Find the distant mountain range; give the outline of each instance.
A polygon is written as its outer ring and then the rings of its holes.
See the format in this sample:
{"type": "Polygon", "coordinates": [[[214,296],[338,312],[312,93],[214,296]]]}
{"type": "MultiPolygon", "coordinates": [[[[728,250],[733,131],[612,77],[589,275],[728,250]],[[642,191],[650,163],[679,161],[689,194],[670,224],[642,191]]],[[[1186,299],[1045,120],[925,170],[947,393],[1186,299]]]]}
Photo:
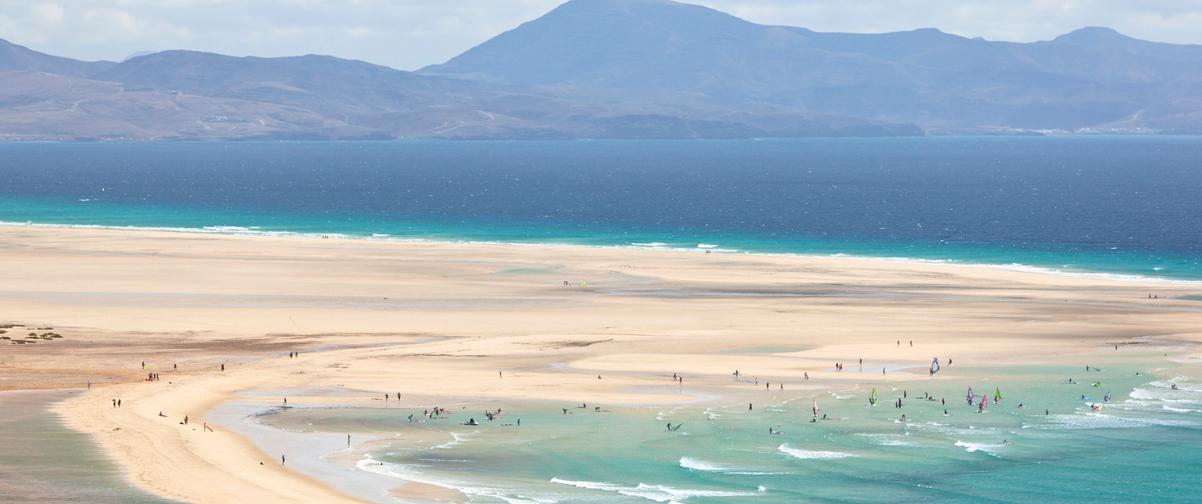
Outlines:
{"type": "Polygon", "coordinates": [[[413,73],[324,55],[277,58],[234,57],[189,51],[168,51],[136,56],[121,62],[87,62],[52,56],[0,40],[0,139],[91,139],[612,138],[718,138],[1068,132],[1202,134],[1202,46],[1155,43],[1130,38],[1106,28],[1085,28],[1046,42],[1014,43],[970,39],[930,29],[881,34],[820,33],[802,28],[758,25],[708,8],[663,0],[571,0],[545,15],[498,36],[446,62],[413,73]]]}

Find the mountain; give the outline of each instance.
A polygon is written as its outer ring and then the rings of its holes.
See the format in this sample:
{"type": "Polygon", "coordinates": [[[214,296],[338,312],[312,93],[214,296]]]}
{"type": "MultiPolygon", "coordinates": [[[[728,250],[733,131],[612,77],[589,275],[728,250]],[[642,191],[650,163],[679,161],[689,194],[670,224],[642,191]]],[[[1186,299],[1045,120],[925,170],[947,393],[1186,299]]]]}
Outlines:
{"type": "Polygon", "coordinates": [[[1138,41],[1106,28],[1085,28],[1050,41],[1024,44],[970,39],[930,29],[881,34],[820,33],[802,28],[758,25],[706,7],[661,0],[571,0],[540,18],[498,36],[446,62],[423,69],[422,74],[576,91],[618,92],[629,97],[705,103],[715,108],[797,110],[917,124],[931,130],[970,131],[1017,129],[1090,128],[1181,130],[1202,132],[1199,103],[1202,98],[1202,47],[1138,41]]]}
{"type": "Polygon", "coordinates": [[[413,138],[721,138],[1009,133],[1020,134],[1049,130],[1116,133],[1202,133],[1202,46],[1165,44],[1134,39],[1107,28],[1084,28],[1046,42],[1014,43],[971,39],[930,29],[878,34],[824,33],[797,27],[759,25],[709,8],[664,0],[570,0],[543,16],[497,36],[444,63],[410,73],[364,62],[318,55],[277,58],[237,57],[183,50],[138,55],[121,62],[86,62],[52,56],[0,40],[0,139],[413,138]]]}
{"type": "MultiPolygon", "coordinates": [[[[78,71],[42,72],[43,66],[25,65],[0,76],[0,110],[0,138],[35,139],[342,138],[732,138],[787,136],[865,136],[922,134],[916,127],[837,115],[792,111],[735,111],[698,108],[677,104],[665,106],[620,98],[601,99],[594,93],[557,92],[540,88],[416,74],[362,62],[318,55],[278,58],[238,57],[191,51],[163,51],[78,71]]],[[[29,62],[55,58],[30,51],[29,62]]]]}
{"type": "Polygon", "coordinates": [[[10,42],[0,39],[0,71],[36,71],[71,76],[83,76],[100,71],[115,64],[111,62],[86,62],[44,54],[10,42]]]}

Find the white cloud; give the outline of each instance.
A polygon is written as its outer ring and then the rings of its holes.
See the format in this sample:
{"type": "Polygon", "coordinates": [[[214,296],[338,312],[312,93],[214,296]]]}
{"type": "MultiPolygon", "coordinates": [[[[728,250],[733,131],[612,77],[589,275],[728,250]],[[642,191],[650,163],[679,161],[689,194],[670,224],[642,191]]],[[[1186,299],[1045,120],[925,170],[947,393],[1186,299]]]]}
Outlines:
{"type": "MultiPolygon", "coordinates": [[[[119,59],[138,51],[182,48],[238,55],[276,56],[314,53],[361,59],[408,70],[445,60],[501,32],[541,15],[559,4],[561,0],[75,0],[0,0],[0,37],[46,52],[85,59],[119,59]]],[[[1017,41],[1045,40],[1083,26],[1110,26],[1135,37],[1181,43],[1202,43],[1202,0],[694,0],[699,3],[760,23],[801,26],[821,31],[879,32],[934,27],[956,34],[1017,41]]]]}

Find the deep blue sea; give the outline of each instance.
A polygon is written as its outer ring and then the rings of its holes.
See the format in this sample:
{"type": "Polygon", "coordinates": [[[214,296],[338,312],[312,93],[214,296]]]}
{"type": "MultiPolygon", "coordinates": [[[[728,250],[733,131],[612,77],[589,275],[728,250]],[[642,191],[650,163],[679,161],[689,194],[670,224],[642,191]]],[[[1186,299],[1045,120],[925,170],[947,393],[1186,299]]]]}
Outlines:
{"type": "Polygon", "coordinates": [[[236,232],[290,232],[406,238],[723,249],[744,251],[882,256],[997,264],[1018,264],[1066,270],[1202,279],[1202,137],[951,137],[947,138],[690,141],[478,141],[134,143],[0,143],[0,221],[82,225],[184,228],[236,232]]]}

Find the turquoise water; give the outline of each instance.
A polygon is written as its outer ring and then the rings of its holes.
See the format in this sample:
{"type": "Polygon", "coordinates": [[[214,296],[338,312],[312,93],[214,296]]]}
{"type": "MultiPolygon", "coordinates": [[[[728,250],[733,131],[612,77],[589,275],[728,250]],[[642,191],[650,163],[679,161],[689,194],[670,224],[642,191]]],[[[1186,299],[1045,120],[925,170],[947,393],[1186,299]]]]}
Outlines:
{"type": "Polygon", "coordinates": [[[482,142],[365,142],[0,144],[0,221],[50,224],[149,227],[250,233],[304,233],[371,237],[573,244],[896,257],[1196,279],[1202,275],[1202,139],[1169,137],[1139,138],[951,138],[734,141],[482,142]]]}
{"type": "Polygon", "coordinates": [[[604,411],[559,404],[482,404],[437,420],[409,424],[407,415],[423,418],[419,409],[294,409],[261,419],[271,426],[307,432],[374,432],[388,437],[389,443],[360,459],[358,469],[398,480],[420,481],[459,489],[476,502],[886,502],[909,501],[962,502],[1197,502],[1197,482],[1202,475],[1202,382],[1168,371],[1169,376],[1136,375],[1137,367],[1102,362],[1103,371],[1046,367],[1010,368],[1004,376],[986,373],[906,385],[902,409],[892,406],[903,390],[872,383],[831,394],[768,392],[751,412],[744,403],[655,408],[602,406],[604,411]],[[964,400],[969,383],[979,392],[1001,390],[1004,399],[981,414],[964,400]],[[490,422],[474,410],[505,408],[502,419],[490,422]],[[809,423],[812,399],[830,419],[809,423]],[[881,398],[876,407],[867,405],[868,390],[875,386],[881,398]],[[483,425],[458,425],[471,416],[483,425]],[[665,429],[668,422],[684,425],[672,433],[665,429]],[[1100,412],[1091,411],[1090,403],[1105,404],[1100,412]],[[768,435],[769,427],[784,434],[768,435]],[[1064,383],[1072,375],[1078,384],[1064,383]]]}

